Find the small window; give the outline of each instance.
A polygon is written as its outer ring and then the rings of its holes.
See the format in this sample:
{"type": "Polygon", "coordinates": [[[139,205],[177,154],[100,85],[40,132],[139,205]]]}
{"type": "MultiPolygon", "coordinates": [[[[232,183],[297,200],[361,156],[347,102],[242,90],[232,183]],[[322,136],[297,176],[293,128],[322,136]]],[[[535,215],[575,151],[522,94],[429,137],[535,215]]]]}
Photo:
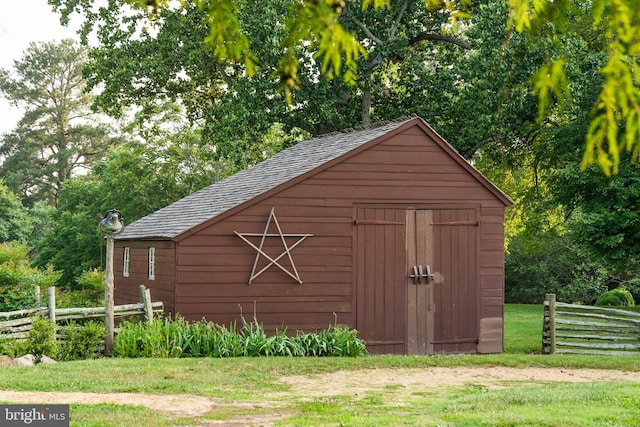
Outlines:
{"type": "Polygon", "coordinates": [[[123,260],[123,277],[129,277],[130,254],[130,247],[124,247],[123,260]]]}
{"type": "Polygon", "coordinates": [[[149,275],[149,280],[154,280],[155,278],[155,247],[149,247],[149,267],[148,271],[149,275]]]}

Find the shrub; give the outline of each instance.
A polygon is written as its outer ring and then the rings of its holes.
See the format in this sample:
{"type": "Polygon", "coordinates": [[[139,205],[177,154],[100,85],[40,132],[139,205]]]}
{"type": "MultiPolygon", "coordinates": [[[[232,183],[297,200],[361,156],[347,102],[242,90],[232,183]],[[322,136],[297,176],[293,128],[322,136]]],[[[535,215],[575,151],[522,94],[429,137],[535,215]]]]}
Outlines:
{"type": "Polygon", "coordinates": [[[35,317],[32,323],[32,330],[31,328],[25,341],[16,341],[14,345],[14,356],[21,356],[27,354],[32,354],[37,357],[42,355],[46,355],[53,358],[57,357],[59,348],[58,343],[55,339],[55,326],[49,320],[39,317],[35,317]]]}
{"type": "Polygon", "coordinates": [[[8,356],[12,358],[18,357],[17,352],[17,346],[18,342],[15,338],[8,339],[0,339],[0,355],[4,355],[8,356]]]}
{"type": "Polygon", "coordinates": [[[98,269],[92,269],[83,272],[76,280],[78,288],[61,290],[58,294],[56,300],[56,304],[58,308],[81,307],[95,307],[104,305],[104,289],[105,275],[103,271],[98,269]]]}
{"type": "Polygon", "coordinates": [[[105,272],[99,269],[90,269],[92,270],[84,271],[76,280],[76,281],[82,291],[86,293],[87,297],[91,298],[93,303],[100,306],[104,301],[105,279],[105,272]]]}
{"type": "Polygon", "coordinates": [[[33,320],[32,327],[26,339],[22,340],[10,339],[0,340],[0,353],[13,358],[28,354],[32,354],[37,357],[43,354],[61,360],[80,360],[94,358],[99,352],[99,346],[103,343],[105,334],[104,323],[95,321],[88,321],[81,325],[72,321],[61,329],[62,341],[55,341],[55,326],[47,319],[38,317],[33,320]]]}
{"type": "Polygon", "coordinates": [[[61,333],[63,339],[60,345],[60,360],[81,360],[95,358],[99,353],[98,347],[104,342],[105,334],[105,330],[103,322],[93,321],[89,321],[81,325],[73,321],[62,327],[61,333]]]}
{"type": "Polygon", "coordinates": [[[28,256],[29,249],[26,245],[15,242],[9,242],[0,244],[0,264],[6,263],[10,260],[16,262],[26,260],[28,256]]]}
{"type": "Polygon", "coordinates": [[[634,306],[635,304],[632,294],[624,288],[620,287],[615,289],[608,291],[602,294],[597,300],[595,306],[634,306]]]}
{"type": "Polygon", "coordinates": [[[54,285],[60,277],[60,273],[53,270],[51,265],[44,269],[35,268],[30,266],[27,256],[28,250],[25,246],[16,244],[0,244],[0,280],[0,312],[11,311],[32,308],[37,305],[35,290],[36,286],[43,290],[54,285]]]}

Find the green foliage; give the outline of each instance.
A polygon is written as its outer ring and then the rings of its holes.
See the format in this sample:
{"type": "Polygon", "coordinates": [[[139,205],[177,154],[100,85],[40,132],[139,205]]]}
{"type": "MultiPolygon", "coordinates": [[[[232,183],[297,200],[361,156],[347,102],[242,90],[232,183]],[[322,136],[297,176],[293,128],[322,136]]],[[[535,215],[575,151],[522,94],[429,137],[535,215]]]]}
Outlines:
{"type": "Polygon", "coordinates": [[[204,0],[197,0],[198,9],[206,11],[206,22],[209,27],[209,35],[204,39],[205,43],[213,52],[215,57],[222,61],[229,61],[236,62],[243,60],[247,75],[251,76],[255,73],[257,66],[257,59],[254,54],[250,50],[250,44],[246,35],[242,30],[237,15],[237,2],[234,0],[221,0],[216,1],[204,0]]]}
{"type": "Polygon", "coordinates": [[[117,357],[199,357],[203,356],[216,357],[233,357],[241,355],[241,343],[240,336],[224,327],[202,321],[194,323],[189,323],[183,318],[178,316],[173,320],[167,317],[155,318],[152,323],[146,322],[125,321],[119,324],[119,331],[115,338],[114,343],[113,355],[117,357]]]}
{"type": "Polygon", "coordinates": [[[30,266],[27,256],[27,249],[25,246],[16,244],[0,244],[0,259],[5,261],[0,263],[0,312],[4,312],[32,308],[37,306],[35,287],[45,290],[50,286],[54,286],[61,276],[59,272],[54,271],[50,265],[42,269],[30,266]]]}
{"type": "Polygon", "coordinates": [[[640,214],[635,207],[640,201],[640,166],[625,161],[620,166],[618,175],[608,178],[604,176],[594,166],[580,173],[579,164],[575,160],[556,170],[550,178],[555,202],[564,206],[570,216],[566,224],[572,239],[593,259],[602,260],[604,265],[610,266],[613,270],[622,273],[634,271],[640,260],[640,214]]]}
{"type": "MultiPolygon", "coordinates": [[[[605,175],[618,174],[622,151],[630,152],[633,160],[640,160],[640,113],[640,83],[636,77],[640,55],[640,12],[636,0],[580,2],[569,0],[539,0],[532,2],[525,0],[508,0],[516,30],[550,34],[553,38],[558,33],[571,34],[590,42],[590,32],[585,32],[580,20],[587,19],[595,30],[604,38],[603,49],[606,53],[606,63],[599,66],[598,71],[604,77],[593,105],[590,125],[586,134],[586,144],[582,161],[582,169],[592,164],[598,164],[605,175]]],[[[566,78],[566,70],[559,67],[552,73],[540,73],[536,79],[536,85],[543,86],[547,83],[559,100],[567,99],[567,89],[570,85],[566,78]]],[[[550,94],[548,90],[540,90],[541,105],[549,104],[550,94]]]]}
{"type": "Polygon", "coordinates": [[[624,288],[621,287],[608,291],[602,294],[596,301],[595,305],[604,307],[607,306],[619,307],[628,306],[635,306],[635,302],[633,297],[629,291],[624,288]]]}
{"type": "Polygon", "coordinates": [[[32,221],[27,210],[22,204],[18,196],[9,189],[0,178],[0,242],[17,241],[26,242],[31,234],[32,228],[32,221]]]}
{"type": "Polygon", "coordinates": [[[509,303],[541,303],[546,293],[555,293],[560,301],[591,304],[607,288],[607,284],[611,278],[611,271],[603,268],[600,262],[591,260],[583,255],[575,243],[568,236],[550,232],[541,232],[532,238],[522,233],[512,238],[505,259],[505,300],[509,303]]]}
{"type": "Polygon", "coordinates": [[[40,275],[40,271],[34,269],[23,263],[17,263],[10,261],[0,265],[0,283],[2,286],[0,289],[0,311],[4,312],[32,308],[37,306],[36,296],[34,288],[37,285],[33,282],[37,281],[40,275]]]}
{"type": "Polygon", "coordinates": [[[314,52],[314,58],[321,59],[322,64],[321,69],[322,73],[330,79],[343,73],[344,80],[351,84],[355,83],[356,77],[357,60],[367,52],[351,32],[345,31],[338,19],[343,10],[345,4],[340,1],[304,1],[297,4],[293,3],[287,25],[287,36],[283,42],[285,52],[278,64],[277,75],[285,91],[288,104],[292,103],[291,89],[300,89],[300,79],[298,75],[300,50],[300,46],[304,46],[303,40],[311,43],[309,51],[314,52]]]}
{"type": "Polygon", "coordinates": [[[78,285],[84,290],[90,291],[97,294],[104,291],[105,277],[105,272],[101,270],[97,269],[94,269],[83,272],[77,280],[78,285]]]}
{"type": "MultiPolygon", "coordinates": [[[[84,15],[83,38],[93,28],[97,28],[98,38],[103,45],[102,54],[114,46],[122,46],[122,53],[116,61],[105,61],[102,81],[136,79],[142,80],[158,68],[129,60],[142,44],[127,45],[129,39],[139,39],[140,19],[148,19],[147,9],[150,4],[157,19],[144,22],[148,25],[170,26],[168,16],[185,17],[197,11],[199,16],[193,25],[177,25],[171,30],[182,35],[188,31],[202,50],[204,38],[216,59],[203,70],[226,70],[209,81],[219,80],[203,89],[192,74],[187,80],[177,76],[181,71],[191,75],[189,65],[177,70],[161,70],[157,74],[166,76],[168,85],[152,83],[154,94],[168,93],[158,88],[172,89],[184,84],[196,86],[186,93],[193,96],[214,93],[224,97],[225,87],[236,103],[245,99],[246,90],[239,90],[233,81],[236,76],[251,74],[254,93],[270,93],[254,86],[259,79],[277,77],[285,91],[287,100],[297,108],[306,102],[290,92],[292,88],[307,88],[304,74],[309,70],[314,86],[320,81],[339,74],[352,84],[362,85],[358,88],[363,118],[373,110],[369,104],[372,86],[388,89],[402,65],[398,65],[414,53],[404,48],[425,40],[452,41],[452,33],[463,27],[473,29],[477,24],[456,25],[461,18],[474,18],[483,8],[508,6],[508,12],[500,15],[502,20],[492,29],[506,29],[505,37],[499,41],[492,40],[496,51],[505,52],[514,37],[513,28],[544,43],[543,60],[528,72],[538,96],[540,107],[548,118],[556,118],[555,111],[548,111],[555,103],[575,99],[574,90],[580,91],[585,78],[590,79],[595,95],[588,109],[592,112],[585,145],[582,166],[597,162],[606,174],[617,173],[621,152],[626,149],[636,161],[640,155],[640,85],[636,76],[638,72],[640,13],[635,0],[581,2],[572,0],[509,0],[502,2],[473,4],[467,0],[408,2],[392,6],[388,0],[349,2],[334,0],[282,2],[276,15],[264,3],[204,0],[177,2],[130,0],[114,1],[97,11],[92,1],[50,0],[55,10],[61,13],[63,23],[76,11],[84,15]],[[598,44],[604,63],[589,63],[588,72],[581,75],[571,74],[576,64],[587,63],[590,59],[563,46],[567,39],[573,40],[573,46],[598,44]],[[267,37],[253,38],[252,26],[247,24],[248,10],[264,14],[263,21],[275,31],[267,37]],[[111,73],[113,66],[128,61],[134,68],[111,73]],[[133,7],[143,13],[132,13],[125,5],[133,7]],[[227,64],[230,61],[243,61],[240,65],[227,64]],[[375,77],[381,63],[385,69],[375,77]]],[[[516,71],[504,80],[493,74],[494,80],[509,86],[517,71],[507,53],[485,70],[504,68],[516,71]]],[[[412,98],[403,96],[411,90],[407,85],[399,91],[392,90],[395,104],[412,98]]],[[[407,69],[417,66],[438,67],[432,62],[417,61],[408,65],[407,69]]],[[[478,82],[452,79],[453,84],[463,87],[478,82]]],[[[149,58],[155,50],[146,48],[136,58],[149,58]]],[[[273,113],[266,97],[259,109],[273,113]]],[[[479,43],[491,38],[484,34],[469,39],[479,43]]],[[[525,52],[520,52],[517,64],[528,62],[525,52]]],[[[408,80],[428,82],[417,77],[422,71],[418,70],[408,80]]],[[[110,101],[125,93],[113,90],[110,101]]],[[[183,58],[203,58],[200,54],[185,54],[183,58]]],[[[234,112],[246,116],[247,109],[239,108],[234,112]]],[[[458,102],[455,95],[446,98],[448,102],[458,102]]],[[[164,54],[177,49],[155,49],[164,54]]],[[[334,91],[333,95],[344,99],[344,93],[334,91]]],[[[435,54],[432,48],[423,50],[428,55],[435,54]]],[[[146,82],[155,82],[155,76],[151,76],[146,82]]],[[[250,112],[258,116],[256,107],[250,112]]],[[[142,35],[159,34],[149,31],[142,35]]],[[[208,121],[214,117],[204,114],[208,121]]],[[[523,99],[530,91],[522,92],[523,99]]],[[[154,59],[155,65],[164,63],[154,59]]]]}
{"type": "MultiPolygon", "coordinates": [[[[452,81],[457,81],[449,66],[451,53],[447,46],[468,46],[448,24],[448,18],[461,10],[458,2],[448,2],[442,13],[419,2],[409,2],[402,8],[362,8],[355,4],[327,1],[313,2],[241,0],[234,3],[237,22],[260,61],[260,69],[248,79],[245,66],[212,59],[202,41],[211,30],[204,25],[210,14],[208,6],[224,7],[225,2],[208,2],[205,10],[199,9],[196,2],[183,2],[180,7],[160,9],[160,19],[148,22],[145,14],[131,14],[117,1],[111,2],[100,17],[89,10],[83,11],[96,32],[102,46],[90,52],[90,60],[85,69],[90,87],[101,89],[95,104],[116,117],[126,108],[136,105],[147,123],[157,108],[167,102],[179,101],[189,122],[202,124],[192,130],[197,133],[202,153],[210,153],[214,159],[242,168],[263,158],[260,141],[274,124],[282,124],[286,134],[297,127],[313,135],[340,130],[376,120],[385,120],[416,112],[441,114],[441,107],[427,97],[451,87],[449,80],[422,76],[434,70],[449,72],[452,81]],[[342,74],[350,80],[357,79],[357,84],[346,84],[342,79],[328,79],[331,74],[342,74]],[[295,43],[300,36],[313,38],[312,43],[295,43]],[[153,27],[153,31],[139,33],[140,25],[153,27]],[[117,26],[118,21],[131,22],[129,27],[117,26]],[[287,95],[296,108],[287,108],[287,95]],[[348,53],[342,56],[334,56],[339,49],[348,53]],[[440,65],[441,55],[448,63],[440,65]],[[290,92],[297,85],[301,89],[290,92]],[[361,54],[366,44],[366,55],[361,54]],[[131,61],[133,55],[140,60],[131,61]]],[[[228,21],[224,16],[215,16],[215,20],[228,21]]],[[[58,4],[72,3],[67,0],[58,0],[58,4]]]]}
{"type": "Polygon", "coordinates": [[[60,360],[66,361],[75,360],[81,360],[94,358],[99,355],[99,347],[104,341],[106,331],[103,322],[93,321],[89,321],[81,324],[71,321],[61,329],[60,334],[63,338],[60,345],[60,360]]]}
{"type": "Polygon", "coordinates": [[[347,356],[354,357],[366,354],[365,343],[357,337],[357,331],[338,326],[330,326],[319,333],[298,334],[297,338],[302,344],[306,355],[319,356],[347,356]]]}
{"type": "Polygon", "coordinates": [[[57,293],[56,300],[56,305],[58,308],[87,307],[96,307],[104,305],[104,290],[101,292],[82,289],[70,290],[66,289],[62,289],[57,293]]]}
{"type": "Polygon", "coordinates": [[[18,341],[14,338],[6,338],[4,339],[0,339],[0,355],[5,355],[9,357],[13,358],[21,356],[16,353],[19,347],[18,341]]]}
{"type": "Polygon", "coordinates": [[[15,353],[19,356],[27,354],[32,354],[37,357],[44,355],[54,358],[58,355],[59,345],[55,338],[55,327],[48,319],[37,317],[33,319],[32,327],[29,331],[27,338],[23,341],[17,341],[15,353]]]}
{"type": "Polygon", "coordinates": [[[7,243],[0,243],[0,265],[9,261],[18,262],[28,262],[29,249],[26,245],[16,242],[9,242],[7,243]]]}
{"type": "Polygon", "coordinates": [[[80,170],[90,168],[92,162],[117,140],[110,138],[108,126],[99,124],[97,117],[90,109],[92,95],[86,91],[81,69],[86,58],[86,49],[67,39],[59,42],[32,43],[11,70],[0,69],[0,91],[12,104],[25,106],[26,112],[15,130],[0,140],[0,154],[3,160],[0,169],[6,185],[22,198],[23,204],[30,206],[37,200],[44,200],[53,205],[57,204],[61,184],[80,170]]]}
{"type": "Polygon", "coordinates": [[[94,204],[94,209],[108,206],[117,207],[122,213],[125,220],[129,223],[169,204],[215,181],[216,168],[212,159],[200,151],[194,134],[187,128],[180,128],[174,133],[152,134],[141,133],[146,142],[131,141],[111,151],[106,159],[95,166],[92,177],[97,195],[101,195],[101,205],[94,204]]]}
{"type": "Polygon", "coordinates": [[[32,354],[37,357],[43,354],[55,359],[67,361],[89,359],[99,356],[100,347],[104,342],[105,330],[103,322],[89,321],[79,324],[73,321],[60,328],[59,335],[60,341],[56,336],[56,328],[48,319],[37,317],[33,319],[32,328],[25,339],[0,339],[0,354],[4,354],[13,358],[22,356],[26,354],[32,354]]]}
{"type": "Polygon", "coordinates": [[[50,213],[49,226],[45,228],[35,243],[35,247],[37,255],[33,264],[40,267],[50,264],[63,273],[61,280],[63,287],[68,290],[79,289],[74,280],[84,272],[100,266],[102,261],[100,256],[101,252],[100,246],[104,242],[98,231],[98,223],[99,217],[107,208],[101,209],[104,198],[98,186],[98,182],[88,177],[79,177],[68,180],[62,185],[57,209],[50,213]]]}
{"type": "Polygon", "coordinates": [[[318,333],[299,333],[293,337],[288,337],[284,331],[277,331],[274,335],[268,336],[262,325],[257,322],[244,322],[242,327],[238,333],[234,324],[229,328],[206,321],[191,323],[179,316],[174,319],[166,318],[157,318],[150,322],[134,322],[126,321],[121,323],[114,342],[113,355],[117,357],[222,357],[295,356],[359,356],[366,353],[365,345],[357,336],[357,332],[342,327],[334,326],[318,333]]]}
{"type": "Polygon", "coordinates": [[[64,289],[58,293],[56,300],[56,304],[58,308],[75,307],[95,307],[104,305],[104,293],[105,273],[97,269],[93,269],[84,272],[77,278],[76,283],[77,289],[72,290],[64,289]]]}

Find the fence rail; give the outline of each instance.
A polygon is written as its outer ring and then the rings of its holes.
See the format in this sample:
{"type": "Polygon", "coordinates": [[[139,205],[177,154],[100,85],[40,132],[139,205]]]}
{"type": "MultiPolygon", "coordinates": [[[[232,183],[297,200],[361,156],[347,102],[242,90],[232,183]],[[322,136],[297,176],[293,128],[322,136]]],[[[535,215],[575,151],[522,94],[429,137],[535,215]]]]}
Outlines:
{"type": "MultiPolygon", "coordinates": [[[[0,312],[0,339],[25,339],[32,328],[33,319],[37,316],[50,319],[54,323],[66,320],[76,320],[105,317],[105,307],[79,308],[55,308],[55,287],[50,287],[48,291],[49,299],[47,307],[39,307],[30,309],[7,312],[0,312]]],[[[155,313],[160,313],[164,311],[163,302],[151,302],[150,291],[141,285],[140,290],[140,302],[138,303],[114,306],[114,318],[121,318],[142,315],[146,320],[151,321],[155,313]]]]}
{"type": "Polygon", "coordinates": [[[547,294],[544,303],[544,319],[542,340],[544,353],[551,354],[564,353],[587,354],[625,355],[635,354],[640,351],[640,313],[625,310],[587,306],[569,304],[557,302],[555,294],[547,294]]]}

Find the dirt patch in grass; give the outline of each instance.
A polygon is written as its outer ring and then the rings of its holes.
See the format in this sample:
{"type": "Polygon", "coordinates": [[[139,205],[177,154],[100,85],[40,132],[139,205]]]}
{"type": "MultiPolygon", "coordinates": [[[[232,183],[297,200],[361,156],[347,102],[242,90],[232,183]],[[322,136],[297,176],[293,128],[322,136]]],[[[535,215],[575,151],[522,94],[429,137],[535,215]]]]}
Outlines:
{"type": "Polygon", "coordinates": [[[549,382],[592,382],[615,381],[640,381],[640,372],[627,372],[611,370],[584,369],[483,367],[461,367],[447,368],[435,367],[422,369],[386,369],[347,371],[341,371],[314,377],[296,376],[285,377],[281,380],[291,385],[293,393],[301,396],[316,397],[323,396],[357,394],[392,386],[399,386],[408,390],[448,386],[478,385],[489,388],[505,387],[514,384],[549,382]]]}
{"type": "MultiPolygon", "coordinates": [[[[473,385],[494,388],[526,383],[555,382],[595,382],[628,381],[640,382],[640,372],[626,372],[613,370],[541,368],[473,367],[461,367],[447,368],[436,367],[421,369],[387,369],[344,371],[312,376],[287,376],[279,379],[291,387],[290,391],[266,394],[264,403],[221,403],[211,398],[193,395],[179,395],[136,393],[33,392],[0,391],[0,401],[16,403],[53,404],[96,404],[105,403],[141,406],[164,413],[169,416],[199,418],[218,409],[231,407],[250,410],[268,406],[273,409],[283,397],[293,396],[297,399],[311,399],[322,396],[343,395],[362,395],[369,391],[379,391],[388,387],[403,393],[412,393],[427,388],[473,385]]],[[[228,426],[271,425],[275,419],[289,415],[285,414],[274,415],[272,410],[262,417],[254,415],[236,417],[232,420],[216,421],[201,421],[200,426],[224,425],[228,426]]]]}
{"type": "Polygon", "coordinates": [[[16,403],[51,404],[110,404],[140,406],[163,412],[168,412],[181,417],[198,417],[220,406],[211,399],[205,397],[189,395],[176,395],[141,393],[96,393],[74,392],[34,392],[12,391],[0,391],[0,401],[16,403]]]}

